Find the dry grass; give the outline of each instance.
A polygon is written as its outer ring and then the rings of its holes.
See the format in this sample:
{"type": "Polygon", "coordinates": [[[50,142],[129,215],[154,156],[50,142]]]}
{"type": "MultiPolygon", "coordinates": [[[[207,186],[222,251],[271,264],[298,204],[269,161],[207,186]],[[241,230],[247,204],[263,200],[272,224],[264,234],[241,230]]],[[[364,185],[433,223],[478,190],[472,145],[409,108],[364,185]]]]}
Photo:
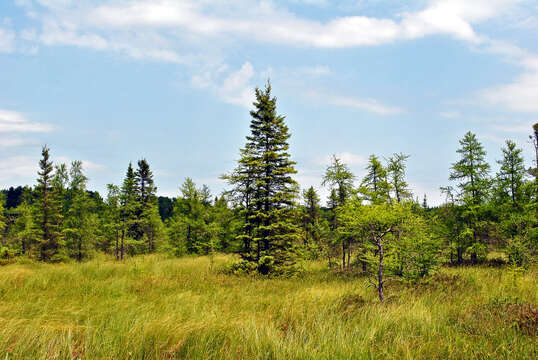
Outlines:
{"type": "Polygon", "coordinates": [[[538,359],[536,320],[538,297],[537,270],[532,269],[522,274],[515,274],[504,268],[445,268],[429,282],[414,287],[395,284],[388,287],[388,302],[380,307],[375,293],[363,278],[335,276],[318,263],[308,264],[306,275],[295,279],[262,279],[227,275],[218,269],[231,258],[218,255],[212,268],[208,257],[173,259],[155,255],[129,259],[123,264],[104,258],[81,264],[50,265],[46,264],[16,264],[0,267],[0,359],[368,359],[372,358],[385,359],[538,359]]]}

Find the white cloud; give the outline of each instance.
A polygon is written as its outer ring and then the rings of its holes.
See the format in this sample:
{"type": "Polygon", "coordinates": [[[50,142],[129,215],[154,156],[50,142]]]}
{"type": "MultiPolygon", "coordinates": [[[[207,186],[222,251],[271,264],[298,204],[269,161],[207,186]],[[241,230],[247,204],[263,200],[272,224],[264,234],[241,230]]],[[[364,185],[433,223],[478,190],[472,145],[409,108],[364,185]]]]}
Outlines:
{"type": "Polygon", "coordinates": [[[0,109],[0,133],[16,132],[27,133],[38,133],[49,132],[53,130],[53,128],[51,125],[47,124],[32,122],[28,121],[23,114],[14,111],[4,110],[0,109]]]}
{"type": "MultiPolygon", "coordinates": [[[[201,46],[219,46],[219,39],[242,39],[288,45],[334,48],[376,45],[402,40],[414,39],[436,34],[446,34],[466,41],[479,42],[479,38],[473,29],[473,25],[497,16],[518,2],[513,0],[432,0],[423,10],[398,14],[395,19],[360,16],[337,17],[325,22],[300,17],[270,1],[239,0],[223,2],[185,0],[181,1],[161,0],[110,1],[104,5],[94,1],[75,2],[71,1],[40,1],[41,8],[25,5],[31,14],[42,21],[41,42],[48,45],[65,45],[84,46],[92,49],[122,51],[131,56],[140,57],[148,52],[150,58],[165,61],[184,62],[182,46],[189,52],[201,46]]],[[[303,3],[327,4],[326,0],[302,0],[303,3]]]]}
{"type": "Polygon", "coordinates": [[[493,125],[492,127],[494,130],[511,133],[528,134],[531,132],[532,126],[532,122],[527,122],[529,123],[512,124],[508,125],[493,125]]]}
{"type": "Polygon", "coordinates": [[[478,92],[478,97],[481,101],[493,106],[502,107],[510,111],[526,113],[538,113],[538,103],[537,99],[538,89],[538,54],[533,53],[514,45],[503,42],[491,40],[486,40],[483,51],[500,55],[510,62],[515,64],[523,69],[522,73],[511,82],[506,84],[501,84],[478,92]]]}
{"type": "Polygon", "coordinates": [[[519,76],[511,83],[501,85],[482,91],[480,95],[487,102],[493,105],[499,105],[513,111],[519,112],[538,113],[538,69],[534,70],[528,70],[519,76]]]}
{"type": "Polygon", "coordinates": [[[368,157],[359,154],[355,154],[348,152],[341,152],[329,155],[328,155],[318,159],[317,163],[321,165],[329,165],[332,163],[333,155],[339,159],[345,164],[351,166],[362,166],[366,165],[368,161],[368,157]]]}
{"type": "Polygon", "coordinates": [[[374,113],[380,115],[391,115],[398,114],[404,112],[404,110],[400,108],[387,105],[381,103],[374,99],[369,98],[363,99],[350,97],[340,96],[327,97],[327,103],[333,105],[349,107],[374,113]]]}
{"type": "Polygon", "coordinates": [[[0,28],[0,53],[10,53],[14,51],[15,49],[15,34],[13,31],[8,29],[0,28]]]}
{"type": "Polygon", "coordinates": [[[13,185],[13,181],[19,181],[23,179],[27,180],[33,176],[37,176],[38,163],[38,159],[32,157],[24,156],[12,156],[14,157],[0,158],[0,185],[6,186],[7,185],[13,185]]]}
{"type": "Polygon", "coordinates": [[[229,72],[227,66],[220,66],[213,70],[206,71],[192,77],[191,82],[194,86],[201,88],[208,88],[216,94],[223,102],[242,106],[250,109],[254,100],[254,94],[252,82],[253,78],[256,74],[252,65],[250,62],[245,62],[238,71],[229,72]]]}
{"type": "Polygon", "coordinates": [[[35,140],[26,138],[18,137],[16,137],[12,135],[11,135],[7,137],[5,136],[0,136],[0,148],[10,148],[19,147],[27,145],[34,145],[37,143],[35,140]]]}

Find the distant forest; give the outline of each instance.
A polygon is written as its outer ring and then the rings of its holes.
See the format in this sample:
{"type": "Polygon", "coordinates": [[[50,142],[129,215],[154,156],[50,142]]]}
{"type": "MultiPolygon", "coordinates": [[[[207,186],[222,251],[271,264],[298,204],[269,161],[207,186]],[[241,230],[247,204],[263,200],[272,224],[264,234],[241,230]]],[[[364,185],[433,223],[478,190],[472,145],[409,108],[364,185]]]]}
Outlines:
{"type": "Polygon", "coordinates": [[[449,164],[450,177],[441,189],[447,199],[441,206],[429,207],[426,198],[418,200],[411,192],[406,179],[407,154],[395,153],[387,160],[371,154],[364,179],[357,179],[346,164],[336,156],[325,170],[322,185],[331,191],[326,206],[320,206],[320,198],[313,187],[302,190],[294,179],[295,167],[289,148],[290,133],[283,116],[279,115],[269,82],[264,88],[257,88],[251,116],[250,130],[235,168],[221,177],[228,183],[228,190],[216,196],[205,185],[199,186],[188,177],[180,187],[180,195],[176,198],[157,196],[157,189],[149,163],[144,159],[128,164],[122,184],[109,184],[106,195],[89,190],[81,160],[66,164],[54,163],[50,148],[43,146],[36,186],[12,187],[0,193],[0,261],[6,263],[26,258],[47,262],[83,261],[100,252],[110,254],[119,261],[128,256],[158,252],[179,256],[191,254],[237,253],[239,259],[228,270],[235,273],[256,273],[272,276],[287,276],[300,272],[302,260],[315,259],[324,260],[331,269],[352,270],[374,274],[379,295],[383,301],[383,284],[388,275],[412,280],[427,276],[441,264],[476,264],[492,260],[523,268],[536,258],[538,239],[538,123],[528,130],[536,155],[531,167],[525,166],[521,145],[507,139],[494,170],[486,161],[486,152],[475,134],[467,132],[460,141],[457,163],[449,164]]]}

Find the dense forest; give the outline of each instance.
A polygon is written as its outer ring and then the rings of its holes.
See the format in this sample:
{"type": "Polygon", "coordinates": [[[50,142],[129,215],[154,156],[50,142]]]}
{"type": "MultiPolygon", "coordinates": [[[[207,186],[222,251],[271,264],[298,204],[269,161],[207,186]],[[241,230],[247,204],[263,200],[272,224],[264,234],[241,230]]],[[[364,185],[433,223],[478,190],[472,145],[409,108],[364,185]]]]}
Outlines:
{"type": "Polygon", "coordinates": [[[406,165],[409,155],[395,151],[390,158],[370,155],[365,178],[357,179],[344,162],[334,155],[321,183],[331,192],[325,206],[313,187],[302,189],[294,179],[295,165],[289,147],[290,133],[283,116],[278,114],[269,82],[263,89],[257,89],[251,117],[250,131],[235,167],[221,177],[228,183],[228,190],[215,196],[206,185],[198,186],[189,177],[183,181],[178,198],[158,197],[150,164],[144,159],[128,164],[122,184],[109,184],[106,195],[89,190],[81,160],[66,164],[53,163],[52,149],[43,146],[36,186],[12,187],[2,191],[0,206],[0,257],[3,264],[26,258],[44,262],[84,261],[100,253],[112,254],[118,262],[132,256],[158,252],[180,257],[191,254],[235,253],[240,255],[227,271],[239,274],[258,273],[272,277],[299,274],[304,260],[320,260],[336,271],[358,272],[369,275],[382,302],[385,281],[396,277],[410,282],[430,275],[441,265],[479,264],[488,261],[524,269],[535,260],[538,249],[538,123],[529,129],[529,138],[537,156],[527,166],[522,156],[522,145],[507,139],[496,165],[487,164],[485,151],[477,135],[468,131],[459,142],[458,161],[448,165],[451,176],[441,188],[447,199],[441,206],[429,207],[426,198],[420,200],[411,192],[406,177],[406,165]]]}

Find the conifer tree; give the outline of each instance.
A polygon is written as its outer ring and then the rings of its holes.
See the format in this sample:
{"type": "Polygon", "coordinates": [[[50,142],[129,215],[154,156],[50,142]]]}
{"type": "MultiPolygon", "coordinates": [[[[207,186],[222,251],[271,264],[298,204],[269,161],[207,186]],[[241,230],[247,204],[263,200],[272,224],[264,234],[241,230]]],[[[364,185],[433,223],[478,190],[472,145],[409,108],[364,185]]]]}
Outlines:
{"type": "Polygon", "coordinates": [[[303,192],[304,206],[304,224],[305,236],[304,241],[305,245],[313,243],[316,244],[319,240],[319,233],[318,229],[321,213],[319,202],[320,200],[318,194],[312,186],[303,192]]]}
{"type": "Polygon", "coordinates": [[[86,185],[88,178],[84,175],[81,161],[73,161],[69,173],[69,183],[70,205],[65,218],[64,225],[64,233],[66,236],[66,243],[69,249],[70,255],[74,257],[79,261],[85,256],[90,245],[89,243],[93,236],[95,229],[91,227],[93,224],[91,210],[91,200],[86,192],[86,185]]]}
{"type": "Polygon", "coordinates": [[[460,180],[458,187],[460,188],[462,197],[469,199],[472,204],[479,205],[485,200],[489,186],[489,171],[490,167],[485,158],[486,154],[481,143],[477,139],[475,133],[467,132],[459,143],[461,147],[457,151],[460,156],[460,160],[452,165],[452,170],[449,180],[460,180]]]}
{"type": "Polygon", "coordinates": [[[57,191],[53,185],[53,164],[50,159],[49,150],[45,145],[42,149],[42,158],[39,163],[38,182],[36,190],[37,195],[35,211],[36,215],[35,227],[38,233],[38,244],[39,258],[44,261],[54,260],[59,251],[59,248],[63,239],[61,228],[62,215],[61,212],[61,205],[59,201],[57,191]]]}
{"type": "Polygon", "coordinates": [[[153,174],[148,163],[145,159],[138,160],[138,167],[135,173],[136,190],[137,190],[136,204],[137,208],[136,212],[137,216],[135,236],[136,240],[145,240],[147,251],[152,252],[156,251],[157,240],[161,233],[162,221],[154,214],[158,214],[158,206],[156,194],[156,189],[153,178],[153,174]]]}
{"type": "MultiPolygon", "coordinates": [[[[246,167],[253,176],[253,192],[250,196],[251,213],[248,217],[248,225],[252,224],[250,244],[250,251],[253,255],[254,260],[259,264],[258,271],[265,273],[294,264],[295,258],[293,249],[299,237],[297,226],[289,219],[297,196],[297,185],[292,176],[296,171],[294,167],[295,163],[290,158],[288,140],[290,136],[288,128],[285,123],[285,117],[276,113],[276,98],[271,96],[271,86],[269,81],[263,90],[259,88],[255,89],[256,97],[254,104],[255,109],[250,112],[252,120],[250,126],[251,133],[247,138],[247,144],[238,165],[246,167]]],[[[229,177],[237,192],[250,191],[251,187],[245,189],[244,184],[245,177],[229,177]]]]}
{"type": "MultiPolygon", "coordinates": [[[[331,164],[326,169],[322,182],[322,186],[330,185],[331,191],[329,202],[333,204],[332,209],[332,227],[333,231],[337,229],[338,226],[336,212],[339,207],[343,206],[351,195],[353,190],[353,184],[354,176],[346,164],[342,163],[340,159],[335,155],[333,155],[331,164]]],[[[346,264],[346,251],[348,256],[348,266],[349,264],[351,239],[339,236],[335,233],[334,235],[341,244],[342,252],[342,268],[345,268],[346,264]]]]}
{"type": "Polygon", "coordinates": [[[459,142],[461,147],[457,151],[460,155],[460,160],[452,165],[452,170],[449,179],[454,181],[459,180],[460,196],[460,202],[465,207],[464,216],[468,227],[462,232],[462,237],[469,240],[470,244],[469,249],[471,253],[471,259],[475,264],[478,259],[478,253],[485,253],[485,246],[480,239],[479,233],[482,220],[481,212],[482,206],[487,199],[490,186],[489,171],[490,167],[485,158],[486,154],[481,143],[477,139],[475,133],[467,132],[459,142]]]}
{"type": "Polygon", "coordinates": [[[519,208],[521,204],[523,193],[524,178],[526,174],[523,157],[521,156],[522,150],[516,147],[516,144],[510,140],[506,140],[506,146],[502,148],[503,155],[503,159],[496,162],[500,165],[500,169],[497,175],[497,183],[500,196],[509,200],[514,208],[519,208]]]}
{"type": "Polygon", "coordinates": [[[254,210],[253,199],[256,189],[256,181],[258,168],[254,152],[251,144],[247,142],[246,147],[240,150],[240,158],[238,161],[238,166],[233,170],[231,174],[226,174],[221,177],[234,187],[227,192],[230,196],[231,200],[240,208],[240,215],[243,221],[242,230],[238,235],[237,238],[241,245],[239,253],[244,260],[249,261],[256,261],[256,254],[253,243],[254,220],[252,215],[254,210]]]}
{"type": "MultiPolygon", "coordinates": [[[[106,210],[104,214],[104,224],[107,236],[109,239],[113,239],[114,247],[114,254],[117,261],[120,257],[120,245],[119,240],[122,227],[121,225],[120,206],[121,195],[120,190],[118,186],[112,184],[108,184],[107,187],[106,210]]],[[[108,249],[108,246],[105,248],[108,249]]]]}
{"type": "Polygon", "coordinates": [[[15,217],[13,228],[14,237],[17,242],[17,247],[20,247],[20,254],[24,255],[29,254],[32,246],[35,242],[37,237],[36,232],[36,228],[34,222],[34,215],[32,207],[28,199],[24,199],[22,203],[12,211],[15,217]]]}
{"type": "Polygon", "coordinates": [[[391,157],[389,158],[388,163],[387,170],[392,191],[394,192],[395,199],[399,203],[412,197],[411,191],[409,190],[409,186],[405,179],[406,173],[406,162],[409,156],[401,153],[396,153],[391,157]]]}
{"type": "Polygon", "coordinates": [[[390,192],[391,186],[388,180],[387,170],[379,160],[378,157],[372,154],[369,158],[368,166],[366,167],[367,173],[361,184],[360,190],[371,203],[376,204],[390,201],[390,192]]]}
{"type": "Polygon", "coordinates": [[[120,217],[122,226],[121,229],[120,254],[120,259],[123,260],[125,252],[125,245],[126,237],[132,236],[134,227],[136,223],[137,207],[137,192],[135,174],[131,163],[129,163],[125,178],[121,187],[120,200],[120,217]]]}

